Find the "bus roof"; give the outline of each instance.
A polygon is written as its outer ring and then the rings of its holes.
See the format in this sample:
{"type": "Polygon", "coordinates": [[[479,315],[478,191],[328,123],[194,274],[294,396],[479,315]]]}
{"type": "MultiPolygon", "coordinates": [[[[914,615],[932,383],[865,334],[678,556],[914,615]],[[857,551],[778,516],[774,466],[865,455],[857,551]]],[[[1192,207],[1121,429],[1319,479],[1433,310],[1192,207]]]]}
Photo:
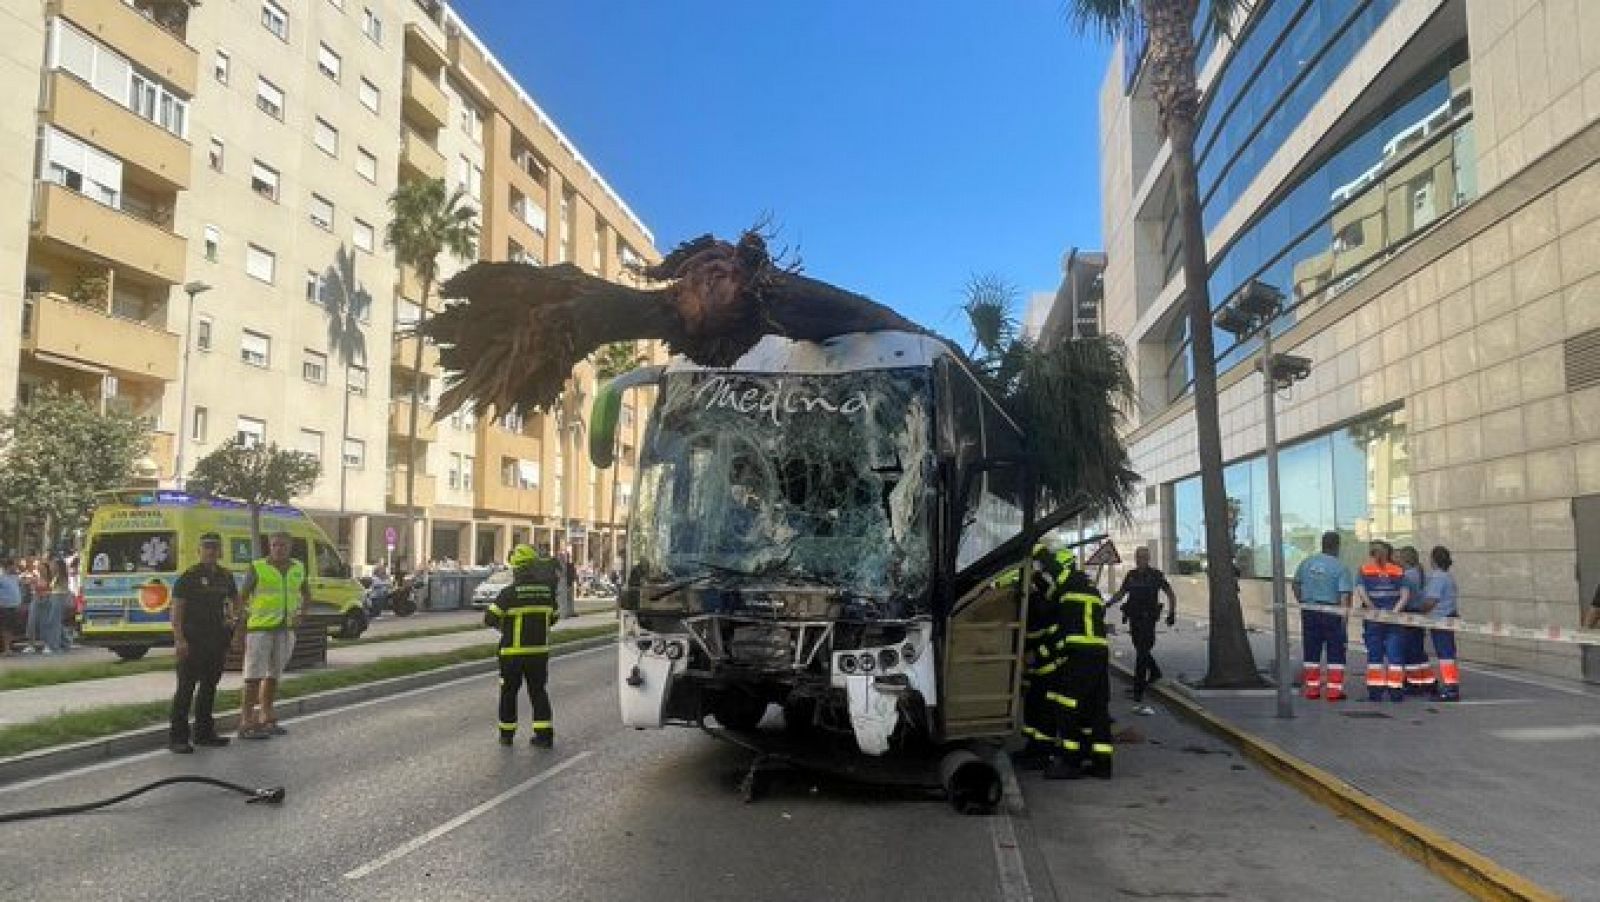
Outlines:
{"type": "MultiPolygon", "coordinates": [[[[804,374],[823,374],[932,366],[937,359],[954,353],[948,344],[935,336],[899,331],[877,331],[842,334],[819,342],[796,340],[774,335],[765,336],[734,364],[725,369],[732,371],[804,374]]],[[[708,369],[681,357],[676,357],[668,364],[668,372],[690,372],[708,369]]]]}

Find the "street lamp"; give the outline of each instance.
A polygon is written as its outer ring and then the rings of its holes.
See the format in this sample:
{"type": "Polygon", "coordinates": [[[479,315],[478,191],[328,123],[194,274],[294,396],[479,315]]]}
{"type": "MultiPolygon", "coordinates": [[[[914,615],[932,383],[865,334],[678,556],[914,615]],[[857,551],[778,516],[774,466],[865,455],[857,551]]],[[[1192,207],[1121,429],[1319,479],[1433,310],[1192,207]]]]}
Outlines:
{"type": "Polygon", "coordinates": [[[1309,358],[1285,354],[1274,354],[1272,350],[1272,325],[1282,311],[1284,294],[1274,286],[1252,279],[1238,290],[1216,314],[1213,321],[1216,326],[1235,335],[1241,343],[1259,331],[1262,339],[1262,350],[1255,367],[1263,376],[1263,391],[1270,533],[1277,717],[1292,718],[1292,675],[1289,650],[1277,444],[1275,399],[1277,391],[1308,377],[1311,365],[1309,358]]]}
{"type": "Polygon", "coordinates": [[[183,488],[185,447],[189,428],[187,405],[187,394],[190,356],[193,343],[194,316],[197,296],[212,289],[210,285],[201,281],[191,281],[182,286],[188,297],[187,323],[184,335],[184,348],[182,358],[182,372],[180,376],[180,406],[175,457],[174,484],[179,489],[183,488]]]}

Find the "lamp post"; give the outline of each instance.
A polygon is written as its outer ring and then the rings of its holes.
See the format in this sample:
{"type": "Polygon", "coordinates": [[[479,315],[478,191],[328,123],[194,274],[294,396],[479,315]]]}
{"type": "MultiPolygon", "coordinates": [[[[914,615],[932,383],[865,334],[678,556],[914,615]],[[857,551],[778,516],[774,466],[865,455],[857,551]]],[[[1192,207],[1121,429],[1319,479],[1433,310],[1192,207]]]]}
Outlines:
{"type": "Polygon", "coordinates": [[[187,407],[187,393],[196,303],[197,296],[212,289],[210,285],[201,281],[191,281],[182,286],[188,297],[187,321],[184,336],[184,348],[182,356],[182,372],[180,376],[180,405],[174,471],[174,484],[179,490],[183,487],[186,443],[189,427],[187,407]]]}
{"type": "Polygon", "coordinates": [[[1263,376],[1263,394],[1272,576],[1272,599],[1277,717],[1292,718],[1292,666],[1289,660],[1289,649],[1276,426],[1276,392],[1309,375],[1311,361],[1307,358],[1284,354],[1274,354],[1272,348],[1272,325],[1282,311],[1284,295],[1278,288],[1252,279],[1238,290],[1214,317],[1215,326],[1233,334],[1242,342],[1259,331],[1262,339],[1262,350],[1255,367],[1263,376]]]}

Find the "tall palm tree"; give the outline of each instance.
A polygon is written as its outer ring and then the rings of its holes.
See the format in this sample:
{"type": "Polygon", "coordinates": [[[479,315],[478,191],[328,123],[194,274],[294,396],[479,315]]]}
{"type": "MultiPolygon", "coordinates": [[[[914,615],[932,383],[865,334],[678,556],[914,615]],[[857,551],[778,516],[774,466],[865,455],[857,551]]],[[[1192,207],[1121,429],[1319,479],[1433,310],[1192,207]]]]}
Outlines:
{"type": "Polygon", "coordinates": [[[327,319],[327,345],[332,356],[343,367],[344,377],[342,412],[341,441],[338,451],[340,463],[340,514],[346,511],[347,468],[343,464],[343,438],[349,435],[350,375],[352,367],[358,364],[364,365],[366,358],[366,340],[362,323],[370,314],[372,299],[370,294],[357,278],[353,251],[342,245],[336,253],[335,261],[324,271],[318,287],[318,299],[324,308],[327,319]]]}
{"type": "MultiPolygon", "coordinates": [[[[1197,46],[1193,32],[1202,0],[1068,0],[1068,15],[1079,29],[1132,40],[1141,29],[1149,37],[1142,64],[1157,108],[1160,127],[1171,144],[1171,161],[1182,246],[1186,305],[1191,342],[1194,400],[1206,540],[1210,625],[1206,684],[1217,688],[1260,685],[1241,610],[1229,533],[1222,458],[1210,300],[1207,284],[1209,272],[1194,152],[1201,100],[1196,73],[1197,46]]],[[[1229,33],[1238,13],[1249,6],[1249,0],[1205,0],[1216,33],[1229,33]]]]}
{"type": "MultiPolygon", "coordinates": [[[[443,179],[403,181],[388,200],[391,218],[386,230],[386,246],[394,250],[398,262],[413,269],[420,284],[420,322],[428,317],[428,304],[437,279],[440,254],[445,253],[461,261],[475,256],[478,232],[477,211],[466,203],[465,189],[449,191],[443,179]]],[[[408,427],[406,490],[406,544],[411,553],[413,570],[420,564],[413,544],[416,515],[414,496],[417,463],[416,448],[423,341],[419,335],[415,347],[408,427]]]]}

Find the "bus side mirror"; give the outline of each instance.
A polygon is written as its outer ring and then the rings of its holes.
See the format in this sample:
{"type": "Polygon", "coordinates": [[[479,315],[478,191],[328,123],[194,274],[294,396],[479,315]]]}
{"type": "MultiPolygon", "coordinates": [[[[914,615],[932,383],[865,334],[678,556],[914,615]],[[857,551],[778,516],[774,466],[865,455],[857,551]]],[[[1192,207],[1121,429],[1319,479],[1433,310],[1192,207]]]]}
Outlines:
{"type": "Polygon", "coordinates": [[[616,446],[615,442],[623,392],[631,388],[659,383],[665,371],[664,366],[652,366],[634,370],[607,381],[598,391],[592,407],[588,427],[590,459],[594,466],[602,469],[609,468],[614,463],[616,446]]]}

